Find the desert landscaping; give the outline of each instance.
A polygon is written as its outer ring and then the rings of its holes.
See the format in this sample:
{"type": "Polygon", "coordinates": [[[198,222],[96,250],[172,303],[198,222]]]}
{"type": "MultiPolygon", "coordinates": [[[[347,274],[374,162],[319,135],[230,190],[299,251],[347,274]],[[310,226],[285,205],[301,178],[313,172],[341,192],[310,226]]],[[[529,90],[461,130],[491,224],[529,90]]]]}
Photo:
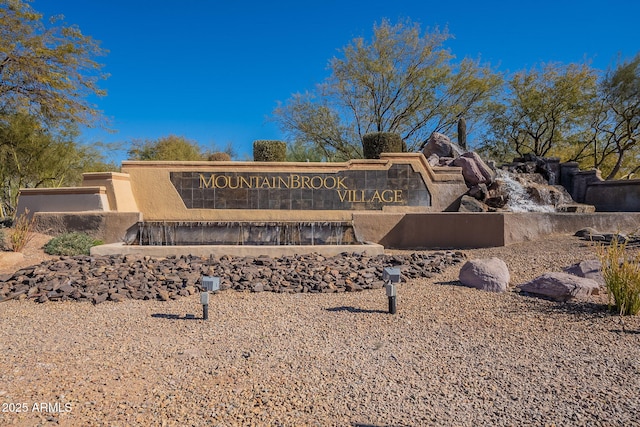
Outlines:
{"type": "Polygon", "coordinates": [[[637,8],[597,7],[598,25],[591,25],[595,9],[555,3],[513,4],[496,12],[477,2],[369,2],[362,4],[243,2],[140,3],[0,0],[0,426],[349,427],[531,426],[640,427],[640,53],[637,49],[637,8]]]}
{"type": "MultiPolygon", "coordinates": [[[[280,293],[225,290],[211,296],[208,321],[201,320],[202,310],[197,294],[166,301],[130,299],[100,303],[65,301],[38,303],[31,299],[14,299],[0,304],[1,363],[0,384],[0,425],[47,425],[290,426],[555,425],[620,426],[640,425],[637,414],[640,410],[640,319],[636,316],[621,317],[608,311],[604,293],[562,303],[518,294],[512,288],[537,276],[596,256],[594,245],[571,235],[552,235],[543,240],[500,247],[461,251],[466,259],[496,257],[506,261],[511,276],[509,292],[501,293],[485,292],[459,285],[459,262],[428,278],[411,279],[398,285],[398,314],[388,314],[384,288],[344,293],[280,293]]],[[[7,261],[13,254],[2,252],[2,274],[52,258],[41,251],[47,236],[40,235],[25,249],[23,260],[7,261]]],[[[411,252],[389,251],[398,255],[411,252]]]]}

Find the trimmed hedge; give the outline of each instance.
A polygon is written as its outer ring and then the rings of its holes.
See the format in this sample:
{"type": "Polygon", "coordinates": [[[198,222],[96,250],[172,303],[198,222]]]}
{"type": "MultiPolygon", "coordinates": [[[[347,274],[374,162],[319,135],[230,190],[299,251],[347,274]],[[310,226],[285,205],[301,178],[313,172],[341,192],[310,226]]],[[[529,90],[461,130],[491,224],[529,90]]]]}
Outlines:
{"type": "Polygon", "coordinates": [[[389,132],[375,132],[366,134],[363,137],[363,154],[365,159],[379,159],[381,153],[390,153],[406,151],[406,146],[400,135],[389,132]]]}
{"type": "Polygon", "coordinates": [[[273,162],[282,162],[286,161],[286,142],[275,140],[256,140],[253,144],[253,153],[254,161],[273,162]]]}
{"type": "Polygon", "coordinates": [[[208,161],[230,161],[231,159],[230,155],[228,153],[224,152],[217,152],[210,154],[208,157],[208,161]]]}

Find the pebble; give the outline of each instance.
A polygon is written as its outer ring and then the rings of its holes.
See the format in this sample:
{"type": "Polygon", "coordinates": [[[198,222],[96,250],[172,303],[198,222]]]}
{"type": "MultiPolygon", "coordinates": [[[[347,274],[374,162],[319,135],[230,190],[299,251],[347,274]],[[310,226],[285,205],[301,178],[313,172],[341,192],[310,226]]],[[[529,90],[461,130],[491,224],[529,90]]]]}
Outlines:
{"type": "MultiPolygon", "coordinates": [[[[556,302],[523,296],[512,291],[514,286],[546,271],[555,271],[593,255],[593,250],[574,237],[463,252],[468,259],[497,256],[506,262],[512,274],[511,291],[497,294],[459,286],[456,280],[461,264],[448,264],[432,277],[408,278],[398,285],[398,313],[390,316],[384,289],[336,293],[219,292],[210,297],[209,320],[204,322],[197,294],[164,301],[126,299],[119,303],[92,304],[61,300],[40,304],[14,298],[0,305],[0,366],[9,367],[0,372],[0,403],[70,402],[72,411],[58,414],[0,412],[0,425],[47,425],[46,417],[53,417],[62,425],[270,426],[445,426],[581,425],[638,426],[640,409],[640,316],[620,318],[607,310],[606,301],[556,302]],[[198,313],[189,319],[185,313],[198,313]]],[[[413,253],[395,252],[387,256],[400,262],[413,253]]],[[[343,274],[358,269],[331,267],[343,274]]]]}
{"type": "Polygon", "coordinates": [[[202,276],[220,276],[220,290],[232,289],[239,291],[290,293],[328,293],[382,288],[382,272],[385,267],[399,266],[405,280],[428,276],[442,271],[445,266],[462,262],[463,256],[459,251],[433,254],[381,255],[371,257],[356,253],[346,253],[330,258],[321,257],[315,254],[290,256],[278,258],[260,257],[235,257],[225,256],[215,259],[186,256],[159,259],[137,256],[62,257],[58,260],[45,261],[38,265],[21,269],[0,279],[0,302],[15,299],[30,299],[40,303],[51,301],[87,301],[98,304],[108,301],[119,302],[125,299],[155,300],[166,301],[193,294],[202,290],[202,276]]]}

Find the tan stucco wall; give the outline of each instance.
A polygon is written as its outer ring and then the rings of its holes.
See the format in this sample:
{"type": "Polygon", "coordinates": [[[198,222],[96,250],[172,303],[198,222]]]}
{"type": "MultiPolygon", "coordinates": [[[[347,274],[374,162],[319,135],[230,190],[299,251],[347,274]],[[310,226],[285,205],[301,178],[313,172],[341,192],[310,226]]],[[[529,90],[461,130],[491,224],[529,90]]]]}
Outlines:
{"type": "Polygon", "coordinates": [[[92,211],[109,211],[110,207],[106,188],[101,186],[94,186],[92,187],[43,188],[29,189],[21,189],[18,203],[17,212],[19,214],[23,213],[27,208],[31,215],[36,212],[69,212],[92,211]]]}
{"type": "Polygon", "coordinates": [[[390,213],[368,212],[353,213],[353,223],[357,238],[363,242],[372,242],[379,243],[384,241],[390,233],[404,217],[406,213],[390,213]]]}
{"type": "Polygon", "coordinates": [[[415,249],[430,248],[470,248],[504,246],[504,218],[502,213],[472,213],[450,212],[444,212],[420,214],[408,213],[399,221],[379,243],[389,248],[415,249]]]}
{"type": "Polygon", "coordinates": [[[99,172],[97,173],[84,173],[82,187],[100,186],[105,187],[109,202],[110,210],[121,212],[139,212],[131,187],[130,177],[128,174],[112,172],[99,172]]]}
{"type": "Polygon", "coordinates": [[[591,227],[601,232],[614,232],[630,233],[640,229],[640,213],[604,212],[586,213],[533,213],[505,213],[505,244],[509,244],[522,241],[538,240],[545,235],[554,234],[573,234],[582,228],[591,227]]]}
{"type": "Polygon", "coordinates": [[[640,213],[481,213],[446,212],[448,213],[409,213],[396,216],[385,214],[354,214],[354,225],[364,240],[381,244],[387,248],[407,249],[438,248],[453,248],[458,249],[503,246],[519,242],[541,240],[541,245],[545,236],[556,234],[573,234],[584,227],[591,227],[602,232],[618,232],[629,233],[640,229],[640,213]]]}

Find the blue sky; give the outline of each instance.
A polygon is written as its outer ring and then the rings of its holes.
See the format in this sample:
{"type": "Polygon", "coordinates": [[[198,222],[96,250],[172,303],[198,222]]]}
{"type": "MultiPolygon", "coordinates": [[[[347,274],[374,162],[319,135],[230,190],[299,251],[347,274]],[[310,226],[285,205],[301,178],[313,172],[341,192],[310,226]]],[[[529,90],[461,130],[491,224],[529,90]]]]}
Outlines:
{"type": "MultiPolygon", "coordinates": [[[[241,159],[251,157],[253,141],[257,139],[284,139],[277,126],[267,120],[279,100],[284,102],[294,93],[311,89],[328,76],[327,62],[355,37],[371,38],[373,24],[387,17],[393,24],[404,17],[420,23],[423,28],[446,27],[455,38],[445,44],[457,58],[478,57],[504,71],[516,71],[545,62],[579,62],[588,59],[595,68],[606,69],[617,57],[630,58],[640,51],[640,32],[638,28],[640,1],[635,0],[475,1],[386,0],[352,1],[344,0],[304,1],[130,0],[34,0],[31,7],[47,16],[61,13],[68,24],[77,24],[84,33],[100,41],[109,54],[100,60],[111,77],[101,85],[109,94],[95,101],[111,122],[114,134],[100,129],[86,129],[80,138],[84,142],[125,142],[137,139],[155,139],[172,134],[186,137],[206,147],[233,144],[241,159]]],[[[124,153],[113,153],[112,160],[123,160],[124,153]]]]}

